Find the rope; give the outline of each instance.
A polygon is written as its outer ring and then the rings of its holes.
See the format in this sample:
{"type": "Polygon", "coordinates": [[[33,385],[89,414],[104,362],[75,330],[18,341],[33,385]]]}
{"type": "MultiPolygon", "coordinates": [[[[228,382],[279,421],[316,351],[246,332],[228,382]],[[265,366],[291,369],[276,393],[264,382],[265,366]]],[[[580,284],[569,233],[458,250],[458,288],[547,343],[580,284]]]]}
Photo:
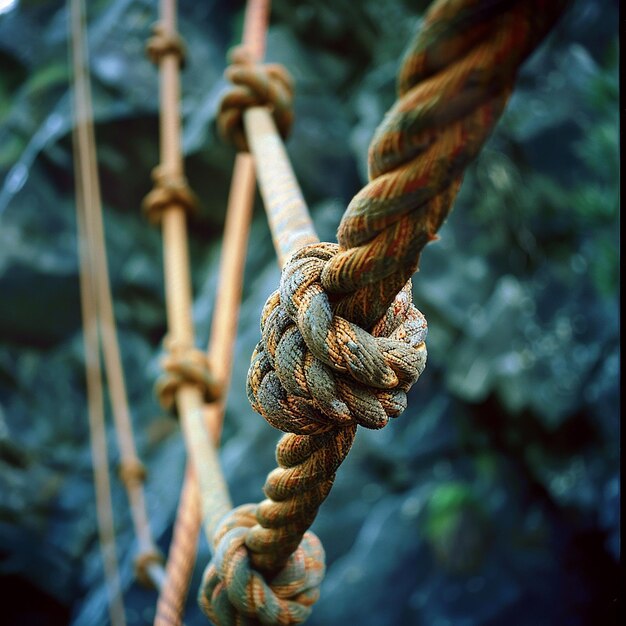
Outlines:
{"type": "MultiPolygon", "coordinates": [[[[266,501],[238,508],[219,526],[215,557],[205,572],[200,598],[201,607],[218,625],[237,624],[247,617],[265,623],[299,624],[310,612],[309,598],[318,595],[313,586],[298,587],[290,602],[306,597],[299,611],[284,603],[283,587],[294,551],[306,550],[311,535],[306,531],[331,488],[335,472],[349,450],[358,424],[378,429],[404,410],[407,390],[424,368],[426,325],[422,315],[413,307],[409,281],[417,266],[422,248],[431,240],[447,216],[460,185],[464,169],[478,153],[498,119],[513,88],[518,67],[548,31],[565,6],[566,1],[528,0],[438,0],[433,4],[403,62],[399,76],[399,98],[377,130],[369,152],[370,183],[351,201],[338,231],[339,246],[315,243],[300,249],[277,246],[278,256],[285,259],[280,289],[267,300],[261,319],[262,339],[254,353],[248,379],[248,394],[252,404],[271,424],[288,432],[277,445],[278,468],[269,474],[265,487],[266,501]]],[[[292,213],[300,222],[299,212],[278,203],[267,193],[275,243],[284,239],[292,213]]],[[[260,174],[272,171],[274,159],[257,157],[253,130],[247,122],[253,111],[244,113],[249,142],[260,174]]],[[[320,570],[319,555],[308,555],[315,572],[320,570]]],[[[275,132],[270,141],[280,142],[275,132]]]]}
{"type": "Polygon", "coordinates": [[[80,156],[88,169],[91,191],[90,199],[86,206],[86,234],[93,265],[96,294],[96,307],[106,374],[116,435],[121,458],[119,473],[127,492],[138,548],[136,567],[139,580],[148,586],[158,588],[164,570],[160,565],[162,558],[153,540],[146,512],[145,497],[142,483],[145,479],[146,473],[138,457],[135,444],[112,302],[104,233],[101,198],[97,168],[91,97],[87,75],[83,78],[80,87],[84,101],[85,129],[85,144],[80,156]]]}
{"type": "Polygon", "coordinates": [[[377,130],[369,148],[369,182],[351,201],[338,228],[338,241],[343,251],[329,261],[322,274],[322,286],[334,299],[336,312],[367,328],[381,316],[398,291],[417,269],[421,251],[446,219],[459,188],[464,170],[479,152],[499,118],[513,89],[518,68],[544,37],[565,7],[568,0],[438,0],[427,13],[422,29],[408,50],[401,67],[398,80],[398,99],[377,130]]]}
{"type": "Polygon", "coordinates": [[[125,626],[126,622],[115,544],[115,532],[112,509],[103,402],[102,376],[99,355],[94,264],[87,243],[87,208],[97,196],[95,182],[87,162],[89,155],[89,98],[87,78],[87,54],[84,41],[84,7],[81,0],[72,0],[70,5],[72,52],[72,61],[74,76],[74,97],[73,102],[76,122],[72,133],[73,143],[79,252],[80,297],[83,322],[83,336],[90,440],[96,499],[96,514],[100,545],[109,600],[109,615],[113,626],[125,626]]]}
{"type": "MultiPolygon", "coordinates": [[[[213,366],[213,376],[221,384],[222,392],[220,397],[204,407],[205,426],[218,446],[232,369],[233,351],[239,313],[246,251],[254,197],[254,166],[250,154],[239,153],[236,157],[228,203],[220,263],[216,300],[219,304],[214,311],[209,342],[208,357],[213,366]]],[[[201,518],[197,493],[198,487],[192,470],[188,468],[185,477],[167,562],[167,577],[158,601],[154,626],[179,626],[182,622],[183,611],[194,564],[201,518]]],[[[257,58],[263,58],[269,0],[251,0],[246,7],[243,40],[250,54],[257,58]]]]}

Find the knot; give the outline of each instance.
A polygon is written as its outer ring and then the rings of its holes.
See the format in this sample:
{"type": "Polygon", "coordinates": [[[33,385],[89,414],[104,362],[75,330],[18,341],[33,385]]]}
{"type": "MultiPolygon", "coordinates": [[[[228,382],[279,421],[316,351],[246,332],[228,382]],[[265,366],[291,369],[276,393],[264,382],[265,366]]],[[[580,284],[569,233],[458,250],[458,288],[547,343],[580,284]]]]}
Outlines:
{"type": "Polygon", "coordinates": [[[280,134],[284,140],[289,134],[293,120],[292,102],[293,98],[293,81],[289,73],[282,65],[276,64],[259,65],[254,63],[251,55],[242,45],[233,50],[230,56],[232,63],[225,71],[225,77],[235,85],[226,94],[220,103],[217,120],[218,128],[222,136],[237,147],[241,151],[249,151],[243,124],[243,113],[247,108],[266,106],[270,111],[280,134]]]}
{"type": "Polygon", "coordinates": [[[137,555],[134,560],[134,565],[135,575],[138,581],[144,586],[148,588],[154,588],[155,586],[153,581],[149,574],[149,569],[151,565],[162,565],[164,562],[163,555],[155,548],[151,548],[137,555]]]}
{"type": "Polygon", "coordinates": [[[216,401],[221,395],[221,387],[213,375],[207,355],[202,351],[192,347],[181,345],[166,339],[165,344],[168,351],[161,359],[162,374],[157,381],[155,391],[161,405],[165,410],[171,410],[175,408],[176,394],[181,385],[194,385],[200,389],[206,402],[216,401]]]}
{"type": "Polygon", "coordinates": [[[145,466],[137,459],[126,460],[120,463],[118,471],[119,477],[123,484],[128,488],[133,485],[142,483],[146,480],[147,472],[145,466]]]}
{"type": "Polygon", "coordinates": [[[148,40],[146,46],[146,52],[149,58],[154,64],[158,64],[165,55],[173,55],[177,57],[181,65],[184,65],[186,53],[185,47],[182,39],[178,33],[168,31],[164,23],[158,22],[152,26],[153,34],[148,40]]]}
{"type": "Polygon", "coordinates": [[[247,382],[248,397],[253,407],[273,426],[286,432],[305,435],[320,434],[355,422],[368,428],[377,429],[386,425],[390,417],[397,417],[406,408],[406,393],[425,368],[427,321],[412,303],[411,286],[409,281],[370,333],[334,313],[330,301],[321,284],[321,277],[325,266],[339,251],[337,244],[321,243],[304,247],[291,256],[283,269],[279,290],[271,295],[265,305],[261,319],[262,338],[253,354],[247,382]]]}
{"type": "Polygon", "coordinates": [[[182,174],[166,170],[163,166],[156,166],[151,173],[155,185],[142,202],[142,210],[150,222],[156,225],[160,223],[164,211],[173,206],[182,207],[188,215],[197,212],[198,200],[188,185],[186,177],[182,174]]]}
{"type": "Polygon", "coordinates": [[[214,539],[215,552],[213,558],[205,570],[198,598],[201,609],[217,626],[228,626],[238,624],[290,625],[302,623],[310,616],[312,606],[319,597],[319,587],[325,572],[324,550],[317,536],[310,532],[305,533],[301,543],[281,570],[272,577],[269,584],[263,574],[252,567],[251,554],[245,542],[250,529],[257,524],[256,505],[248,504],[236,508],[224,518],[217,530],[214,539]],[[256,621],[246,621],[246,617],[256,621]]]}

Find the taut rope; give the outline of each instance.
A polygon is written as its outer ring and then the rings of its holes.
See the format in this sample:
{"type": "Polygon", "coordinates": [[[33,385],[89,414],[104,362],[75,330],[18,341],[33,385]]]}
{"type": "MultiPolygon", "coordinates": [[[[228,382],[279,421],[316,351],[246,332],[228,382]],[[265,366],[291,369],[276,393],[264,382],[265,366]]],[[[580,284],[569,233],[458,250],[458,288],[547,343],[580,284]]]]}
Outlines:
{"type": "MultiPolygon", "coordinates": [[[[257,623],[297,623],[305,620],[316,597],[324,561],[321,547],[307,530],[331,488],[336,470],[349,450],[358,424],[379,429],[405,409],[407,391],[424,368],[426,323],[412,304],[409,280],[417,268],[421,250],[435,235],[450,211],[466,167],[478,153],[496,123],[513,88],[518,67],[542,39],[563,10],[566,0],[437,0],[429,9],[420,32],[412,43],[399,71],[398,99],[377,130],[369,150],[370,183],[351,201],[338,230],[339,245],[316,243],[300,248],[291,226],[293,217],[299,226],[307,222],[297,188],[287,182],[279,195],[263,192],[279,258],[285,259],[280,289],[267,300],[261,319],[262,338],[254,354],[248,378],[248,395],[253,406],[272,425],[288,432],[279,442],[277,452],[278,468],[269,474],[264,490],[267,497],[261,504],[238,507],[221,523],[216,535],[216,555],[205,573],[199,601],[204,611],[216,624],[257,623]]],[[[269,116],[255,108],[243,114],[248,143],[256,159],[259,180],[287,180],[273,165],[282,161],[280,141],[269,116]],[[255,147],[254,115],[264,119],[264,143],[255,147]]],[[[240,80],[247,64],[228,72],[240,80]]],[[[253,92],[259,79],[245,83],[253,92]]],[[[317,241],[316,235],[305,226],[306,235],[317,241]]],[[[266,73],[267,84],[275,73],[266,73]]]]}

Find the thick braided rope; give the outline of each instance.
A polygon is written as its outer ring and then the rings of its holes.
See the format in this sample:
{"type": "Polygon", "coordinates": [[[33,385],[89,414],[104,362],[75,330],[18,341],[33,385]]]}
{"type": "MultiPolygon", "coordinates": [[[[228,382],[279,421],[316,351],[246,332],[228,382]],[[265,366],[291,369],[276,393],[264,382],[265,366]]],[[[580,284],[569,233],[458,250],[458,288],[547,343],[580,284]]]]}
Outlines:
{"type": "Polygon", "coordinates": [[[257,524],[256,505],[238,506],[225,518],[216,532],[214,542],[214,557],[204,573],[199,600],[200,607],[215,624],[246,624],[250,626],[257,624],[297,624],[305,621],[311,611],[311,607],[319,596],[319,586],[325,571],[323,548],[318,538],[312,533],[305,533],[300,545],[294,550],[282,570],[272,579],[271,584],[252,565],[249,551],[246,546],[248,530],[257,524]]]}
{"type": "MultiPolygon", "coordinates": [[[[416,269],[421,250],[445,220],[460,185],[464,168],[477,154],[500,115],[511,92],[517,69],[559,15],[566,2],[486,0],[443,0],[434,3],[403,64],[399,78],[399,99],[378,129],[370,149],[370,183],[351,201],[338,233],[341,249],[328,250],[323,243],[293,255],[284,269],[280,291],[269,298],[262,316],[262,340],[255,352],[249,374],[249,394],[252,404],[271,424],[288,431],[277,447],[278,468],[269,475],[264,489],[268,498],[255,509],[256,524],[247,531],[244,540],[252,567],[270,579],[285,566],[290,553],[301,545],[302,537],[331,488],[335,472],[349,450],[359,423],[378,428],[402,410],[401,395],[413,381],[402,365],[401,350],[390,350],[398,360],[384,362],[379,353],[362,350],[357,340],[364,331],[347,320],[372,329],[370,346],[379,335],[390,339],[400,327],[399,339],[413,348],[415,374],[421,373],[425,327],[420,313],[410,313],[397,294],[416,269]],[[348,385],[340,378],[347,374],[355,380],[348,385]],[[361,396],[365,381],[372,387],[361,396]],[[326,292],[333,295],[332,307],[326,292]]],[[[240,595],[250,596],[252,575],[236,587],[240,595]]],[[[220,624],[236,624],[241,614],[234,609],[220,624]]],[[[205,583],[203,599],[210,604],[211,590],[205,583]]]]}
{"type": "Polygon", "coordinates": [[[430,7],[420,31],[408,50],[399,72],[397,101],[385,116],[370,145],[369,162],[370,182],[353,198],[344,215],[338,231],[338,240],[343,251],[328,263],[322,275],[322,283],[326,291],[337,298],[336,312],[367,328],[381,316],[397,293],[417,269],[420,253],[446,219],[459,188],[464,170],[479,152],[499,118],[513,88],[519,67],[546,34],[566,5],[566,0],[438,0],[430,7]]]}

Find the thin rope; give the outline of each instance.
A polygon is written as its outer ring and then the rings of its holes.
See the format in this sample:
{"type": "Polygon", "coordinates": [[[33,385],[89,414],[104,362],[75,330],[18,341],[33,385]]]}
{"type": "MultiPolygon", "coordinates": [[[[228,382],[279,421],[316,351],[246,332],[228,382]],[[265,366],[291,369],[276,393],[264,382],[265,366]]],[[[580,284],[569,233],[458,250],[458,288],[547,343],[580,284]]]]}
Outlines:
{"type": "Polygon", "coordinates": [[[96,512],[100,545],[103,560],[110,618],[113,626],[125,626],[126,622],[115,544],[115,532],[112,508],[103,401],[102,376],[100,364],[96,304],[97,297],[94,283],[95,269],[87,243],[86,211],[88,205],[94,201],[96,189],[87,160],[89,156],[89,144],[88,126],[89,122],[87,56],[84,40],[84,6],[82,0],[71,0],[70,7],[71,20],[72,64],[74,75],[74,96],[73,100],[75,123],[72,135],[73,144],[79,253],[80,294],[83,323],[83,333],[90,440],[96,499],[96,512]]]}
{"type": "MultiPolygon", "coordinates": [[[[175,397],[186,446],[192,463],[194,474],[198,479],[204,531],[210,539],[218,522],[230,508],[230,500],[215,448],[209,437],[204,424],[204,401],[202,391],[194,384],[183,381],[176,391],[175,397]]],[[[191,285],[186,220],[186,207],[180,202],[173,201],[163,207],[161,221],[163,240],[165,288],[168,329],[168,343],[176,350],[182,353],[194,349],[194,333],[192,315],[191,285]]],[[[184,179],[180,134],[180,101],[179,55],[167,53],[160,56],[158,60],[160,73],[161,143],[160,154],[161,158],[160,173],[174,179],[184,179]]],[[[165,38],[178,39],[176,23],[176,2],[172,0],[162,0],[160,7],[160,31],[165,38]]]]}
{"type": "MultiPolygon", "coordinates": [[[[85,141],[83,158],[89,171],[89,179],[93,189],[91,201],[87,203],[85,223],[87,239],[94,267],[97,316],[113,418],[121,460],[119,472],[129,500],[131,516],[137,541],[136,571],[138,579],[146,585],[158,588],[163,577],[162,559],[153,539],[147,516],[143,483],[146,473],[136,450],[117,333],[110,287],[102,213],[102,204],[97,165],[95,134],[93,124],[93,110],[88,72],[81,87],[85,114],[84,127],[85,141]]],[[[88,57],[85,55],[85,68],[88,68],[88,57]]]]}
{"type": "MultiPolygon", "coordinates": [[[[234,345],[237,330],[245,261],[255,190],[254,164],[251,155],[238,153],[235,161],[226,215],[216,297],[217,306],[214,311],[208,350],[208,355],[215,377],[222,387],[222,396],[204,407],[205,427],[212,435],[215,446],[219,445],[232,369],[234,345]]],[[[201,515],[198,500],[198,486],[192,468],[188,466],[185,476],[166,567],[166,582],[161,591],[156,611],[155,626],[179,626],[182,622],[185,601],[188,591],[194,566],[201,515]]],[[[252,0],[246,7],[243,40],[253,56],[260,60],[264,53],[269,5],[269,0],[252,0]]]]}

